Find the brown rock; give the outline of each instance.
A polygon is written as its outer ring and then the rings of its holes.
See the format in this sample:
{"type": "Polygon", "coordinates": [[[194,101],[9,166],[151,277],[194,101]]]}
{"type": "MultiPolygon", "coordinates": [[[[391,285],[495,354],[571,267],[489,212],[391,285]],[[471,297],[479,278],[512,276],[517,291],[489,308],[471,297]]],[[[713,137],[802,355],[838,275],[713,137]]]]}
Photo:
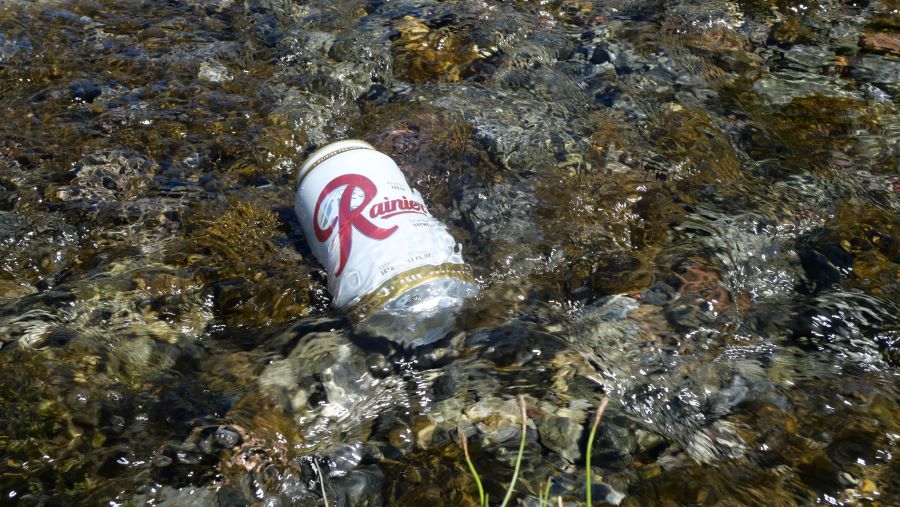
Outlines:
{"type": "Polygon", "coordinates": [[[407,16],[393,24],[398,34],[394,41],[394,61],[395,69],[400,77],[415,82],[435,81],[440,82],[457,82],[464,78],[468,65],[480,58],[477,46],[464,32],[455,30],[450,25],[432,31],[423,21],[407,16]]]}
{"type": "Polygon", "coordinates": [[[900,33],[881,31],[862,31],[860,39],[860,45],[864,48],[876,52],[881,52],[896,55],[900,55],[900,33]]]}
{"type": "Polygon", "coordinates": [[[436,426],[435,422],[429,415],[421,415],[414,418],[411,423],[413,432],[415,436],[415,442],[417,446],[424,449],[431,445],[436,426]]]}

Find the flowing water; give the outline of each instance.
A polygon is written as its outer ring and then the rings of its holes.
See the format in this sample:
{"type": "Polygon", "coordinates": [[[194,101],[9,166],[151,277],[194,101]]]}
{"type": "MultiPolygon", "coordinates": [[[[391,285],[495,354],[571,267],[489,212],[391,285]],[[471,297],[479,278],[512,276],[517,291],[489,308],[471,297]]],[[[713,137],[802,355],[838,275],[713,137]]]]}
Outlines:
{"type": "Polygon", "coordinates": [[[595,405],[605,396],[611,400],[591,449],[593,502],[626,505],[891,505],[900,497],[900,52],[900,5],[894,0],[547,0],[541,1],[325,0],[0,0],[0,273],[0,503],[27,505],[404,505],[476,505],[478,496],[458,439],[462,431],[493,504],[505,494],[520,437],[518,395],[528,404],[525,456],[512,501],[534,506],[543,481],[568,505],[584,504],[586,443],[595,405]],[[363,138],[395,158],[438,218],[449,225],[484,290],[459,316],[456,332],[436,345],[410,352],[358,331],[330,306],[322,269],[312,258],[293,213],[293,181],[306,154],[331,140],[363,138]]]}

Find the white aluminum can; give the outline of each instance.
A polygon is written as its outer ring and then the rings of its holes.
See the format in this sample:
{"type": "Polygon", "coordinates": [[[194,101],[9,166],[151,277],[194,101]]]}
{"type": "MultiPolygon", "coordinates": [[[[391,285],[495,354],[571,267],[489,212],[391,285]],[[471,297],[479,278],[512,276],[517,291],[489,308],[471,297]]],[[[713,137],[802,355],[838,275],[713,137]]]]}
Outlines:
{"type": "Polygon", "coordinates": [[[464,263],[460,248],[445,226],[431,215],[419,192],[410,188],[403,173],[392,159],[362,140],[346,140],[332,143],[316,151],[306,160],[298,176],[295,210],[312,251],[328,273],[328,287],[335,306],[360,319],[383,308],[403,294],[426,283],[448,279],[458,279],[475,288],[471,271],[464,263]]]}

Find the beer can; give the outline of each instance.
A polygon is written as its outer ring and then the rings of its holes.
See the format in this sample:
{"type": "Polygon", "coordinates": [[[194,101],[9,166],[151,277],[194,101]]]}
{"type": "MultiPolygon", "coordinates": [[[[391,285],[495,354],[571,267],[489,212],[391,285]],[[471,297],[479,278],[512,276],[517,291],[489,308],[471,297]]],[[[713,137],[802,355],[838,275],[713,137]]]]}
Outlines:
{"type": "Polygon", "coordinates": [[[360,319],[377,311],[412,289],[443,279],[456,279],[475,286],[470,268],[464,264],[460,248],[445,226],[431,215],[419,192],[409,187],[404,175],[393,159],[361,140],[344,140],[329,144],[311,154],[302,167],[297,180],[295,211],[313,253],[327,271],[329,291],[333,298],[333,305],[360,319]]]}

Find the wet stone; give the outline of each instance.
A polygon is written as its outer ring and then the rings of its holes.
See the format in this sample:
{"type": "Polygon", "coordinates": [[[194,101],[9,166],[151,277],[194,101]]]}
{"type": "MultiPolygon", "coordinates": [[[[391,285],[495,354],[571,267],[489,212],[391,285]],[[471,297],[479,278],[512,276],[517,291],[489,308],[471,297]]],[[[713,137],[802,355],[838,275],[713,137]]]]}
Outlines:
{"type": "Polygon", "coordinates": [[[446,82],[456,82],[465,76],[466,67],[478,58],[477,46],[466,34],[453,30],[452,26],[446,26],[433,30],[423,22],[410,16],[394,22],[394,28],[398,33],[394,41],[394,68],[400,78],[416,82],[421,81],[434,80],[446,82]]]}
{"type": "Polygon", "coordinates": [[[543,446],[557,453],[564,459],[570,462],[576,462],[582,455],[580,441],[585,428],[585,422],[589,423],[585,409],[589,406],[586,402],[572,402],[569,407],[557,408],[549,404],[540,404],[536,407],[543,411],[543,417],[536,420],[538,432],[543,446]]]}
{"type": "Polygon", "coordinates": [[[876,52],[895,55],[900,55],[900,34],[893,32],[869,31],[863,31],[860,35],[860,45],[864,48],[876,52]]]}
{"type": "Polygon", "coordinates": [[[594,444],[593,503],[656,505],[884,503],[897,496],[897,465],[886,461],[898,418],[893,378],[897,364],[897,132],[896,1],[823,2],[794,0],[472,2],[224,0],[0,2],[0,76],[7,112],[0,143],[0,349],[2,403],[0,487],[6,503],[92,505],[99,497],[120,504],[321,506],[319,459],[329,505],[477,505],[477,492],[462,455],[457,428],[468,436],[471,454],[494,503],[505,494],[520,434],[517,393],[529,399],[526,454],[512,502],[534,505],[541,480],[553,478],[552,495],[573,507],[584,499],[583,441],[597,396],[612,400],[594,444]],[[360,137],[393,157],[458,239],[486,291],[460,318],[458,334],[415,358],[359,335],[329,307],[321,267],[311,256],[291,210],[292,180],[305,155],[328,141],[360,137]]]}
{"type": "Polygon", "coordinates": [[[453,397],[436,403],[431,415],[438,421],[442,429],[453,430],[460,419],[464,408],[464,402],[457,397],[453,397]]]}
{"type": "Polygon", "coordinates": [[[357,467],[363,458],[363,446],[359,443],[353,444],[342,444],[337,446],[329,451],[326,458],[328,463],[328,469],[330,477],[341,477],[346,475],[357,467]]]}
{"type": "Polygon", "coordinates": [[[487,237],[505,239],[509,241],[522,241],[533,237],[536,233],[531,215],[534,205],[533,191],[526,186],[506,184],[499,184],[487,189],[475,189],[463,196],[458,206],[462,215],[478,233],[487,237]]]}
{"type": "Polygon", "coordinates": [[[144,155],[134,151],[113,149],[95,152],[83,158],[75,165],[74,176],[69,186],[59,188],[55,197],[63,201],[80,201],[84,202],[133,199],[142,195],[151,185],[154,177],[159,168],[158,164],[144,155]]]}
{"type": "Polygon", "coordinates": [[[218,507],[242,507],[247,506],[248,502],[240,491],[233,486],[222,486],[217,492],[218,507]]]}
{"type": "Polygon", "coordinates": [[[596,440],[592,448],[592,464],[606,468],[621,469],[630,465],[638,448],[638,440],[629,424],[619,417],[605,417],[597,431],[596,440]]]}
{"type": "Polygon", "coordinates": [[[836,66],[838,61],[835,54],[827,48],[815,46],[795,45],[783,52],[782,57],[787,68],[801,71],[820,72],[825,69],[836,66]]]}
{"type": "Polygon", "coordinates": [[[602,500],[611,505],[620,505],[626,496],[626,495],[614,489],[608,485],[600,483],[591,484],[592,492],[592,498],[602,499],[602,500]]]}
{"type": "Polygon", "coordinates": [[[71,96],[73,101],[88,103],[92,102],[104,92],[100,84],[89,81],[77,81],[70,85],[71,96]]]}
{"type": "Polygon", "coordinates": [[[416,446],[420,448],[426,448],[431,446],[434,438],[437,425],[434,419],[427,415],[421,415],[413,418],[411,422],[411,429],[415,438],[416,446]]]}
{"type": "Polygon", "coordinates": [[[239,433],[228,428],[220,428],[216,430],[215,437],[216,442],[221,446],[227,448],[231,448],[240,444],[241,440],[239,433]]]}
{"type": "Polygon", "coordinates": [[[10,181],[6,180],[0,179],[0,211],[11,211],[20,197],[18,194],[16,185],[10,181]]]}
{"type": "Polygon", "coordinates": [[[805,459],[798,464],[798,471],[802,480],[811,487],[818,491],[834,493],[838,487],[839,481],[839,469],[828,458],[821,454],[815,454],[810,457],[805,459]]]}
{"type": "MultiPolygon", "coordinates": [[[[336,39],[336,35],[332,33],[315,30],[305,30],[298,32],[294,32],[287,34],[278,41],[277,47],[279,56],[284,63],[289,64],[302,64],[311,65],[310,59],[322,55],[328,54],[336,39]]],[[[339,53],[334,56],[341,56],[339,53]]]]}
{"type": "MultiPolygon", "coordinates": [[[[578,112],[589,107],[590,100],[583,90],[572,88],[566,93],[552,87],[540,86],[535,88],[535,93],[551,95],[561,94],[565,97],[548,97],[547,111],[537,111],[512,91],[496,90],[491,94],[491,99],[496,106],[489,109],[472,107],[476,97],[484,97],[485,91],[478,87],[463,84],[455,87],[437,87],[433,90],[417,90],[416,99],[429,101],[434,106],[459,113],[473,128],[473,136],[489,155],[492,162],[508,172],[522,175],[542,173],[548,167],[574,167],[587,165],[579,155],[587,150],[585,138],[589,135],[587,122],[575,118],[578,112]]],[[[571,81],[557,73],[556,82],[561,86],[571,86],[571,81]]]]}
{"type": "Polygon", "coordinates": [[[662,282],[656,282],[653,286],[641,292],[641,301],[647,304],[660,306],[673,298],[675,291],[671,286],[662,282]]]}
{"type": "Polygon", "coordinates": [[[157,498],[158,505],[169,507],[175,507],[183,505],[191,505],[201,507],[211,507],[218,506],[218,500],[215,493],[204,488],[186,487],[178,489],[166,486],[162,488],[158,494],[157,498]]]}
{"type": "Polygon", "coordinates": [[[306,390],[298,387],[297,383],[299,375],[293,363],[287,360],[274,361],[262,372],[259,378],[259,383],[263,390],[281,404],[296,410],[301,410],[307,407],[309,395],[306,390]]]}
{"type": "Polygon", "coordinates": [[[230,70],[219,62],[212,61],[214,62],[202,62],[199,67],[198,78],[204,80],[209,81],[214,83],[218,83],[232,80],[233,76],[230,70]]]}
{"type": "Polygon", "coordinates": [[[515,424],[518,408],[516,400],[512,399],[503,400],[496,398],[481,400],[467,407],[464,411],[466,417],[475,424],[482,423],[478,429],[484,434],[496,429],[515,424]]]}
{"type": "Polygon", "coordinates": [[[782,71],[770,77],[761,78],[754,83],[753,90],[757,93],[767,98],[769,103],[776,104],[786,104],[798,97],[804,97],[817,94],[829,97],[857,99],[861,98],[859,92],[852,90],[841,78],[810,75],[794,71],[782,71]]]}
{"type": "Polygon", "coordinates": [[[0,245],[4,246],[0,252],[0,278],[10,281],[7,290],[12,291],[6,295],[30,293],[29,286],[38,286],[43,280],[45,288],[56,284],[55,278],[66,269],[74,253],[72,249],[78,244],[79,239],[75,228],[68,224],[56,213],[44,213],[24,214],[7,211],[0,211],[0,245]]]}
{"type": "Polygon", "coordinates": [[[880,55],[867,55],[862,58],[853,68],[851,72],[856,79],[863,82],[869,83],[884,90],[894,97],[900,96],[900,81],[897,77],[900,72],[900,62],[895,58],[891,58],[880,55]]]}
{"type": "Polygon", "coordinates": [[[382,490],[386,479],[384,472],[378,467],[374,465],[369,465],[355,470],[338,480],[332,482],[332,486],[345,501],[348,507],[375,507],[383,504],[382,490]]]}
{"type": "Polygon", "coordinates": [[[27,53],[33,50],[33,48],[30,42],[27,38],[12,38],[0,32],[0,63],[4,63],[10,60],[17,55],[24,56],[23,53],[27,53]]]}

